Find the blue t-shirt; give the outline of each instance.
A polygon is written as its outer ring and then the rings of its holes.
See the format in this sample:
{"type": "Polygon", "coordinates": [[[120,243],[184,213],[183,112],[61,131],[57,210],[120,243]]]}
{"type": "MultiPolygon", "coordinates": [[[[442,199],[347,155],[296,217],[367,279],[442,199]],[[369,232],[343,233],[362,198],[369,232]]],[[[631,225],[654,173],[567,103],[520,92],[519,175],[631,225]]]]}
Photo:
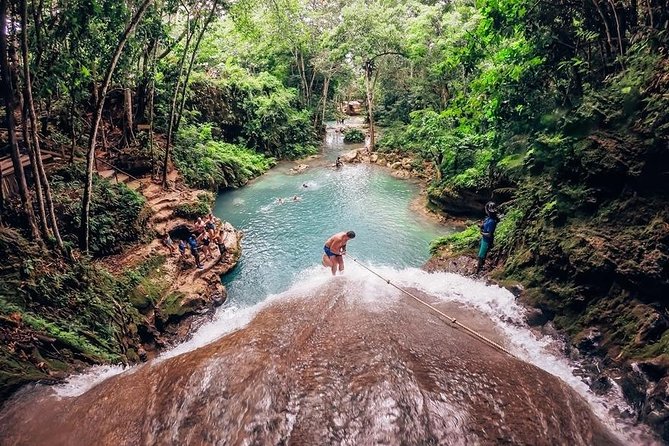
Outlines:
{"type": "Polygon", "coordinates": [[[482,232],[490,234],[488,235],[483,235],[483,239],[490,243],[492,242],[494,237],[494,233],[498,220],[488,216],[484,221],[482,227],[482,232]]]}
{"type": "Polygon", "coordinates": [[[190,237],[192,238],[189,238],[188,243],[192,251],[193,250],[197,250],[197,241],[194,237],[190,237]]]}

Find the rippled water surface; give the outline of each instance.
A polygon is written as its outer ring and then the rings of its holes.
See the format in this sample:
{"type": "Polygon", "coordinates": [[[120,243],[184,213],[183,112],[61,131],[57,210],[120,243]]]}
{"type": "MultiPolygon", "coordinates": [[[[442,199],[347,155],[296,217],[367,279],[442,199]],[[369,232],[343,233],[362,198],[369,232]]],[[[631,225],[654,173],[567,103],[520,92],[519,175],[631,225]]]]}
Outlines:
{"type": "Polygon", "coordinates": [[[358,164],[345,166],[338,170],[328,167],[311,168],[299,175],[289,175],[286,169],[274,171],[247,187],[220,195],[215,205],[215,213],[244,232],[242,259],[236,270],[225,278],[231,301],[238,303],[254,303],[261,300],[268,294],[283,291],[311,266],[320,264],[324,242],[332,234],[341,231],[354,230],[358,236],[347,245],[349,254],[364,262],[392,266],[399,268],[422,265],[429,258],[429,242],[450,230],[430,222],[411,209],[411,201],[418,195],[418,187],[409,182],[393,178],[378,167],[358,164]],[[278,202],[279,197],[285,200],[283,204],[278,202]],[[296,194],[300,201],[292,201],[296,194]]]}

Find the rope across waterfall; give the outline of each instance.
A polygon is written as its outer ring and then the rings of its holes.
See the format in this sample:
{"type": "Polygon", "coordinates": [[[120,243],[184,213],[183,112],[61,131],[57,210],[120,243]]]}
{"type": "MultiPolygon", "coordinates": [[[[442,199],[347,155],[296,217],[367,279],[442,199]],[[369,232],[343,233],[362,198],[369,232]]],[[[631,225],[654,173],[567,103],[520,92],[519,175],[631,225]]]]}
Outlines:
{"type": "Polygon", "coordinates": [[[518,357],[499,344],[478,332],[470,328],[438,309],[422,300],[413,294],[396,285],[370,268],[363,264],[355,258],[351,257],[352,260],[387,283],[415,300],[445,318],[451,323],[461,328],[477,339],[507,354],[515,359],[519,359],[518,357]]]}

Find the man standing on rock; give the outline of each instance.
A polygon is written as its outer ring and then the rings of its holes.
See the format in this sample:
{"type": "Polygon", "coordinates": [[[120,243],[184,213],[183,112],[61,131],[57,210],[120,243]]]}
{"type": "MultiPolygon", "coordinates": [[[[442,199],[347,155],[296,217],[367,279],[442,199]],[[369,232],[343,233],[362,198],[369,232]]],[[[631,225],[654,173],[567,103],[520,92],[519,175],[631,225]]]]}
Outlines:
{"type": "Polygon", "coordinates": [[[198,250],[198,244],[197,239],[194,234],[191,234],[189,239],[188,240],[188,244],[190,248],[191,253],[195,259],[196,265],[198,269],[203,269],[203,267],[200,261],[200,258],[198,250]]]}
{"type": "Polygon", "coordinates": [[[346,255],[346,243],[351,239],[355,238],[355,231],[349,231],[347,232],[341,232],[332,236],[325,242],[323,259],[322,260],[323,266],[331,268],[332,275],[336,274],[338,267],[341,274],[343,273],[344,267],[343,255],[346,255]]]}
{"type": "Polygon", "coordinates": [[[493,202],[488,202],[485,206],[485,211],[487,216],[481,227],[481,235],[482,235],[478,257],[478,262],[476,274],[480,273],[483,267],[487,254],[492,247],[493,246],[494,234],[497,225],[499,221],[496,204],[493,202]]]}

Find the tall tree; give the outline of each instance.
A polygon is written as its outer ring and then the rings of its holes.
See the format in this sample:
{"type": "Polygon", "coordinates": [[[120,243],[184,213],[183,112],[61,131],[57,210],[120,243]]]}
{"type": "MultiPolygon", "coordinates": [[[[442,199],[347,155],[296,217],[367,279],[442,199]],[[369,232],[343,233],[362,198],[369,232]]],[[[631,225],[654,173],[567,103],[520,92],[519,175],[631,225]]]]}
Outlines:
{"type": "Polygon", "coordinates": [[[121,36],[107,68],[105,77],[97,95],[97,101],[90,134],[87,155],[86,180],[82,199],[81,220],[79,243],[80,247],[84,252],[88,252],[89,244],[89,230],[90,206],[92,194],[92,187],[93,173],[95,161],[95,153],[97,134],[107,93],[114,70],[123,50],[124,46],[153,0],[144,0],[132,17],[125,30],[121,36]]]}
{"type": "Polygon", "coordinates": [[[186,7],[186,11],[187,15],[185,27],[186,27],[186,40],[184,44],[184,48],[179,60],[179,67],[175,86],[173,92],[168,123],[166,143],[162,171],[162,183],[163,187],[167,187],[167,174],[174,131],[177,102],[186,59],[191,40],[195,33],[195,26],[191,31],[191,13],[190,9],[186,7]]]}
{"type": "Polygon", "coordinates": [[[0,0],[0,67],[2,78],[2,90],[5,103],[6,118],[11,156],[14,169],[14,175],[18,184],[20,197],[24,213],[29,227],[34,238],[39,239],[39,232],[36,223],[31,200],[23,166],[21,161],[16,134],[16,125],[14,114],[16,109],[15,92],[11,76],[8,49],[8,31],[9,25],[7,19],[7,14],[8,0],[0,0]]]}
{"type": "MultiPolygon", "coordinates": [[[[186,93],[195,60],[201,43],[205,33],[215,16],[216,10],[219,4],[219,0],[214,0],[210,11],[201,28],[192,51],[188,67],[184,78],[181,84],[181,100],[177,108],[176,100],[179,93],[179,84],[182,79],[178,79],[172,104],[172,108],[170,116],[167,141],[163,166],[163,173],[162,177],[163,187],[167,187],[167,174],[170,152],[170,147],[174,137],[179,127],[186,99],[186,93]]],[[[189,36],[180,62],[179,77],[181,77],[188,48],[188,44],[190,38],[189,36]]]]}
{"type": "MultiPolygon", "coordinates": [[[[28,29],[27,12],[27,0],[21,0],[21,17],[22,39],[21,45],[23,61],[24,83],[24,95],[25,107],[27,108],[30,122],[32,147],[34,151],[35,166],[33,168],[36,184],[41,184],[43,197],[46,203],[46,211],[51,226],[51,230],[58,246],[62,250],[63,244],[58,227],[49,182],[44,169],[38,132],[38,125],[32,92],[32,83],[29,59],[29,54],[27,30],[28,29]]],[[[46,236],[50,235],[47,230],[46,236]]],[[[42,196],[37,198],[41,200],[42,196]]]]}

